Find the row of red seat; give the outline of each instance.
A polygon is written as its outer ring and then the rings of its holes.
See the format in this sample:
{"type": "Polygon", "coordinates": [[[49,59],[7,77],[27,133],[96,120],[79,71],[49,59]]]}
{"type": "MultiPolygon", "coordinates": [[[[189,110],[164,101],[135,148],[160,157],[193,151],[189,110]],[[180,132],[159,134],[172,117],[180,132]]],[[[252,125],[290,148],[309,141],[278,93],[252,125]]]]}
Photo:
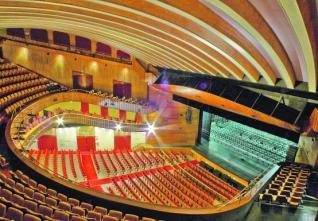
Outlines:
{"type": "Polygon", "coordinates": [[[209,171],[204,172],[205,169],[198,165],[194,166],[190,166],[185,168],[187,172],[189,172],[192,176],[211,188],[223,201],[226,201],[232,199],[235,195],[239,193],[239,190],[236,189],[223,181],[222,180],[211,173],[207,172],[209,171]]]}
{"type": "MultiPolygon", "coordinates": [[[[91,158],[97,173],[99,174],[100,178],[126,174],[139,171],[146,169],[156,168],[162,166],[167,165],[168,161],[165,161],[161,152],[157,151],[132,151],[120,152],[106,151],[84,152],[74,151],[40,150],[41,151],[31,149],[29,153],[29,157],[35,158],[37,163],[41,166],[50,170],[57,174],[65,176],[61,171],[68,171],[67,166],[71,167],[69,172],[67,172],[66,177],[70,178],[85,175],[81,161],[81,154],[89,154],[91,158]],[[57,155],[61,156],[61,169],[58,169],[57,162],[57,155]],[[40,163],[40,157],[44,157],[44,162],[40,163]],[[53,158],[53,163],[49,165],[49,159],[53,158]],[[66,162],[65,157],[69,156],[69,162],[66,162]],[[73,161],[75,156],[77,158],[77,162],[73,161]],[[79,171],[75,169],[79,167],[79,171]]],[[[185,154],[181,152],[175,155],[174,164],[186,162],[193,159],[192,158],[191,154],[185,154]]],[[[164,151],[164,154],[170,153],[170,151],[164,151]]]]}
{"type": "Polygon", "coordinates": [[[53,158],[53,163],[50,164],[50,171],[63,177],[80,183],[85,186],[91,186],[92,188],[139,201],[164,205],[190,208],[195,207],[195,208],[210,207],[216,204],[216,200],[223,202],[231,199],[240,191],[209,172],[200,166],[197,161],[194,163],[192,154],[181,151],[155,151],[151,150],[119,152],[111,151],[80,152],[78,151],[42,151],[30,150],[31,157],[36,158],[36,162],[40,163],[40,159],[44,160],[45,169],[49,165],[46,161],[53,158]],[[88,157],[94,166],[95,172],[94,178],[85,172],[83,162],[81,162],[83,154],[88,157]],[[69,157],[69,163],[64,159],[69,157]],[[58,158],[61,165],[58,165],[57,158],[58,158]],[[79,177],[83,177],[83,179],[76,179],[79,177]],[[72,158],[76,157],[77,161],[72,158]]]}

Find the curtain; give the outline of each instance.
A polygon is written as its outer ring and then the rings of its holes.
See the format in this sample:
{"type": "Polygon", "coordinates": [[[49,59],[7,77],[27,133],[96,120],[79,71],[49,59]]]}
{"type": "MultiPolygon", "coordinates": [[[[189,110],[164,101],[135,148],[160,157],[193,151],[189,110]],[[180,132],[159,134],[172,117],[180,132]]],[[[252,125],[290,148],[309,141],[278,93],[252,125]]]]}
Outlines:
{"type": "Polygon", "coordinates": [[[129,151],[131,150],[130,135],[126,136],[115,136],[115,151],[129,151]]]}
{"type": "Polygon", "coordinates": [[[88,114],[89,112],[89,104],[87,103],[81,102],[81,112],[85,114],[88,114]]]}
{"type": "Polygon", "coordinates": [[[124,122],[126,119],[126,111],[124,110],[119,110],[119,118],[121,122],[124,122]]]}
{"type": "Polygon", "coordinates": [[[135,118],[136,123],[141,123],[142,121],[142,113],[138,112],[136,114],[136,120],[135,118]]]}
{"type": "Polygon", "coordinates": [[[56,136],[52,135],[42,135],[42,136],[38,138],[38,143],[37,143],[39,151],[40,150],[57,150],[57,141],[56,136]]]}
{"type": "Polygon", "coordinates": [[[77,139],[78,150],[81,151],[95,151],[96,149],[96,147],[95,136],[78,136],[77,139]]]}
{"type": "Polygon", "coordinates": [[[108,117],[108,107],[101,107],[101,114],[106,120],[108,117]]]}

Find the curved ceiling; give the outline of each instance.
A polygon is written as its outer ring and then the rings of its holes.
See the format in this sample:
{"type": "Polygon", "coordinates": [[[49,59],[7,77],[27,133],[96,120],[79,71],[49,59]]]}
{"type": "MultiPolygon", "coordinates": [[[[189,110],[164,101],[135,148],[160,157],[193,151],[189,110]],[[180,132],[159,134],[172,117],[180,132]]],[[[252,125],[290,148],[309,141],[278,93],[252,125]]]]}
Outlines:
{"type": "Polygon", "coordinates": [[[95,0],[74,1],[70,0],[47,0],[43,1],[27,0],[0,0],[0,28],[41,28],[66,32],[79,35],[105,43],[126,51],[138,58],[158,66],[241,80],[245,80],[257,83],[263,83],[274,86],[279,82],[289,88],[294,88],[296,81],[308,82],[308,90],[315,93],[317,89],[317,32],[315,24],[317,20],[317,8],[314,1],[258,0],[127,0],[109,0],[105,1],[95,0]]]}

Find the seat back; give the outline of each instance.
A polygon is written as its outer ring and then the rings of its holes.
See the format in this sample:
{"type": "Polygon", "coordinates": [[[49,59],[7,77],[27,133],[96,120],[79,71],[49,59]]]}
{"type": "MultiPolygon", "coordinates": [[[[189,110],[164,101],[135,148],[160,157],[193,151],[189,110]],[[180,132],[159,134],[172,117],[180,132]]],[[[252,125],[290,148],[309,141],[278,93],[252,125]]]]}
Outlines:
{"type": "Polygon", "coordinates": [[[85,209],[89,211],[92,210],[93,210],[93,205],[85,202],[82,202],[80,206],[85,209]]]}
{"type": "Polygon", "coordinates": [[[63,211],[59,210],[57,210],[54,212],[53,219],[56,219],[60,221],[69,221],[69,215],[63,211]]]}
{"type": "Polygon", "coordinates": [[[0,217],[4,217],[6,213],[7,208],[5,204],[0,203],[0,217]]]}
{"type": "Polygon", "coordinates": [[[35,189],[37,188],[37,182],[35,180],[31,179],[29,179],[29,183],[28,181],[29,186],[35,189]]]}
{"type": "Polygon", "coordinates": [[[122,212],[120,211],[114,210],[110,210],[108,214],[110,216],[120,219],[122,219],[122,212]]]}
{"type": "Polygon", "coordinates": [[[105,215],[102,217],[102,221],[119,221],[119,219],[118,218],[107,215],[105,215]]]}
{"type": "Polygon", "coordinates": [[[87,221],[87,219],[83,217],[76,216],[72,216],[70,220],[71,221],[87,221]]]}
{"type": "Polygon", "coordinates": [[[28,197],[33,198],[34,196],[34,190],[28,187],[25,187],[24,190],[24,192],[28,197]]]}
{"type": "Polygon", "coordinates": [[[48,195],[53,197],[57,197],[57,191],[53,189],[49,189],[51,188],[47,189],[47,191],[48,195]]]}
{"type": "Polygon", "coordinates": [[[79,206],[74,206],[73,205],[72,210],[73,213],[81,216],[85,216],[85,210],[79,206]]]}
{"type": "Polygon", "coordinates": [[[15,203],[21,206],[24,206],[24,198],[19,195],[15,194],[14,193],[11,200],[14,204],[15,203]]]}
{"type": "Polygon", "coordinates": [[[18,209],[17,209],[13,207],[9,207],[9,208],[5,216],[5,218],[7,218],[11,220],[18,221],[22,221],[23,219],[23,212],[18,209]]]}
{"type": "Polygon", "coordinates": [[[48,205],[56,207],[57,205],[57,200],[50,197],[46,197],[45,201],[48,205]]]}
{"type": "Polygon", "coordinates": [[[107,209],[107,208],[96,206],[95,205],[94,211],[101,213],[103,215],[107,215],[108,210],[107,209]]]}
{"type": "Polygon", "coordinates": [[[25,207],[30,210],[36,212],[37,212],[37,207],[38,207],[36,202],[26,199],[25,201],[24,199],[24,207],[25,207]]]}
{"type": "Polygon", "coordinates": [[[45,193],[47,192],[47,187],[42,184],[38,184],[38,187],[37,188],[40,192],[45,193]]]}
{"type": "Polygon", "coordinates": [[[24,185],[20,183],[17,182],[15,186],[15,187],[19,192],[23,193],[24,191],[24,185]]]}
{"type": "Polygon", "coordinates": [[[46,216],[51,217],[53,214],[53,209],[47,206],[43,205],[39,205],[38,212],[43,215],[46,216]]]}
{"type": "Polygon", "coordinates": [[[1,189],[1,196],[5,198],[7,200],[11,201],[12,196],[12,192],[10,190],[6,189],[1,189]]]}
{"type": "Polygon", "coordinates": [[[10,178],[6,178],[5,183],[11,187],[15,187],[15,181],[14,180],[10,178]]]}
{"type": "Polygon", "coordinates": [[[57,196],[57,198],[61,201],[67,202],[67,196],[61,193],[58,193],[57,196]]]}
{"type": "Polygon", "coordinates": [[[124,220],[131,221],[139,221],[139,217],[137,215],[131,214],[125,214],[124,219],[124,220]]]}
{"type": "Polygon", "coordinates": [[[35,191],[33,198],[38,201],[45,202],[45,197],[42,193],[36,192],[35,191]]]}
{"type": "Polygon", "coordinates": [[[88,210],[87,216],[88,218],[92,218],[96,220],[94,221],[101,221],[101,216],[102,218],[101,214],[95,211],[91,211],[93,210],[89,211],[88,210]]]}
{"type": "Polygon", "coordinates": [[[71,204],[70,204],[66,202],[59,202],[58,207],[59,209],[67,211],[71,211],[71,204]]]}
{"type": "Polygon", "coordinates": [[[41,221],[41,219],[40,218],[30,214],[25,214],[23,220],[24,221],[41,221]]]}
{"type": "Polygon", "coordinates": [[[80,203],[78,199],[70,198],[69,197],[68,202],[73,206],[79,206],[79,202],[80,203]]]}

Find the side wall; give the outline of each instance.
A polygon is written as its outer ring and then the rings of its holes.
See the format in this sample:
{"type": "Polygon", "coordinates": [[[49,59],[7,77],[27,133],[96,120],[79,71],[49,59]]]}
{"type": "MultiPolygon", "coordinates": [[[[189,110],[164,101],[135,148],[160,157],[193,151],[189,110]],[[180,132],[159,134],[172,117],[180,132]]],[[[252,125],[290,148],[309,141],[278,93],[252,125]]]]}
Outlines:
{"type": "Polygon", "coordinates": [[[26,46],[25,44],[11,41],[6,41],[3,45],[3,51],[4,57],[13,62],[23,66],[56,81],[69,87],[72,87],[72,72],[75,71],[79,72],[83,71],[85,73],[93,75],[93,82],[94,88],[112,92],[113,88],[113,80],[116,80],[131,83],[132,87],[132,96],[138,98],[147,98],[147,84],[145,80],[145,73],[136,60],[132,57],[132,65],[124,64],[72,53],[65,52],[57,50],[31,45],[26,46]]]}
{"type": "Polygon", "coordinates": [[[162,91],[149,86],[149,99],[157,103],[159,106],[159,111],[148,115],[148,122],[155,122],[154,125],[156,129],[154,134],[149,134],[147,138],[147,143],[157,146],[190,146],[195,145],[198,129],[199,114],[199,110],[188,106],[178,102],[172,100],[172,94],[162,91]],[[191,111],[191,121],[187,121],[187,111],[189,117],[191,111]]]}
{"type": "Polygon", "coordinates": [[[318,168],[318,141],[316,137],[311,137],[303,136],[304,135],[300,136],[299,143],[298,156],[300,157],[296,157],[296,161],[300,163],[303,163],[308,164],[316,168],[318,168]]]}

